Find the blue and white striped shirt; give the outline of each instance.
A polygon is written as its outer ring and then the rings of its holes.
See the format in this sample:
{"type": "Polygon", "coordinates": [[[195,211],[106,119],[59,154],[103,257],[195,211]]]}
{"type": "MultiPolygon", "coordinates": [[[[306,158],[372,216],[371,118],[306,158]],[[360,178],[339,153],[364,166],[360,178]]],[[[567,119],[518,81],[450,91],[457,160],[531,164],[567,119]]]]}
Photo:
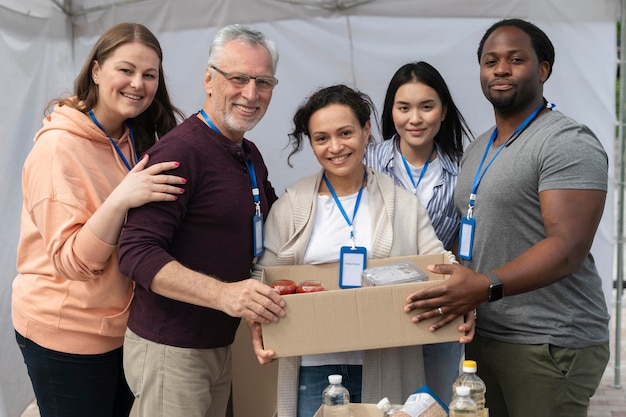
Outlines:
{"type": "MultiPolygon", "coordinates": [[[[460,216],[454,207],[454,192],[459,172],[459,165],[451,160],[448,156],[442,153],[436,143],[439,162],[442,168],[440,180],[433,190],[433,195],[426,207],[437,236],[442,242],[446,250],[450,250],[457,239],[460,225],[460,216]]],[[[401,181],[394,172],[394,146],[400,138],[396,135],[391,139],[371,144],[366,148],[365,163],[373,169],[391,177],[398,186],[403,186],[401,181]]]]}

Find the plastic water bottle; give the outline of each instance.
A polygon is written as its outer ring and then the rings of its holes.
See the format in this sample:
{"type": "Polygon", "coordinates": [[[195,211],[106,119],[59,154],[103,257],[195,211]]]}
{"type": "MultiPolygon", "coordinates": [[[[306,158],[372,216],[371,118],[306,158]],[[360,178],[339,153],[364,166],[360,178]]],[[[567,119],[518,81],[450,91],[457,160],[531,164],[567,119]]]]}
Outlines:
{"type": "Polygon", "coordinates": [[[349,410],[350,396],[349,392],[342,384],[342,376],[334,374],[328,376],[329,386],[323,390],[323,417],[350,417],[350,408],[349,410]]]}
{"type": "Polygon", "coordinates": [[[384,412],[384,417],[389,417],[393,415],[393,413],[401,409],[401,405],[392,405],[390,401],[387,397],[382,398],[377,404],[377,408],[382,411],[384,412]]]}
{"type": "Polygon", "coordinates": [[[476,404],[478,413],[480,416],[485,406],[485,399],[486,387],[484,381],[476,374],[477,370],[477,365],[475,361],[471,360],[465,360],[463,363],[463,372],[455,381],[452,386],[453,396],[453,401],[456,395],[455,392],[457,386],[468,386],[470,389],[470,396],[476,404]]]}
{"type": "Polygon", "coordinates": [[[457,386],[455,389],[455,397],[450,404],[449,409],[449,417],[478,417],[476,403],[471,399],[470,394],[470,387],[466,386],[457,386]]]}

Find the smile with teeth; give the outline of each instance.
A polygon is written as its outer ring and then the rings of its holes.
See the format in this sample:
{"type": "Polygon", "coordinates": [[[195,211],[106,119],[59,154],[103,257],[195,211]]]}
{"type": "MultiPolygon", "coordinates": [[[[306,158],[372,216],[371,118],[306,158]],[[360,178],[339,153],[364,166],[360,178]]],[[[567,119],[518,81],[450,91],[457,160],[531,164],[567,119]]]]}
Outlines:
{"type": "Polygon", "coordinates": [[[349,156],[349,154],[340,156],[337,157],[329,158],[330,161],[335,162],[340,162],[348,158],[349,156]]]}
{"type": "Polygon", "coordinates": [[[256,108],[254,107],[248,107],[241,105],[235,105],[237,108],[246,113],[247,113],[251,114],[255,112],[256,108]]]}
{"type": "Polygon", "coordinates": [[[142,96],[134,95],[126,93],[122,93],[123,96],[134,100],[139,100],[143,97],[142,96]]]}

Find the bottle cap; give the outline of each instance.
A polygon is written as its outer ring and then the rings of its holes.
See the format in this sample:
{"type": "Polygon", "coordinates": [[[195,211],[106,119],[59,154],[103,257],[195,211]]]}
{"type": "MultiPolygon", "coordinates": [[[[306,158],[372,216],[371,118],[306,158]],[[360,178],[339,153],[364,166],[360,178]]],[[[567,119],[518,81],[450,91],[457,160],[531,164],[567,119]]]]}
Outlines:
{"type": "Polygon", "coordinates": [[[477,370],[477,365],[476,361],[472,360],[464,360],[463,363],[463,372],[475,373],[477,370]]]}
{"type": "Polygon", "coordinates": [[[342,375],[334,374],[328,376],[328,380],[330,384],[341,384],[342,380],[342,375]]]}
{"type": "Polygon", "coordinates": [[[459,396],[469,396],[470,392],[470,387],[468,386],[457,386],[456,389],[456,394],[459,396]]]}
{"type": "Polygon", "coordinates": [[[377,408],[384,411],[388,409],[391,405],[390,400],[386,397],[382,398],[377,404],[377,408]]]}

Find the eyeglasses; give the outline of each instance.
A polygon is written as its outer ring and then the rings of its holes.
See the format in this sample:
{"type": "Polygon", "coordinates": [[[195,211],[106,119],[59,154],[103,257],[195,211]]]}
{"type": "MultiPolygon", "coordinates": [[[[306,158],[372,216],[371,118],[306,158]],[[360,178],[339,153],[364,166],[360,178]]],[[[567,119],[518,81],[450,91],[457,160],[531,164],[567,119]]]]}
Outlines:
{"type": "Polygon", "coordinates": [[[271,91],[278,83],[278,79],[273,77],[263,76],[254,77],[247,74],[236,72],[231,73],[225,72],[216,67],[212,65],[211,68],[215,70],[223,76],[230,82],[234,85],[238,87],[244,87],[249,83],[251,79],[255,80],[256,87],[261,91],[271,91]]]}

